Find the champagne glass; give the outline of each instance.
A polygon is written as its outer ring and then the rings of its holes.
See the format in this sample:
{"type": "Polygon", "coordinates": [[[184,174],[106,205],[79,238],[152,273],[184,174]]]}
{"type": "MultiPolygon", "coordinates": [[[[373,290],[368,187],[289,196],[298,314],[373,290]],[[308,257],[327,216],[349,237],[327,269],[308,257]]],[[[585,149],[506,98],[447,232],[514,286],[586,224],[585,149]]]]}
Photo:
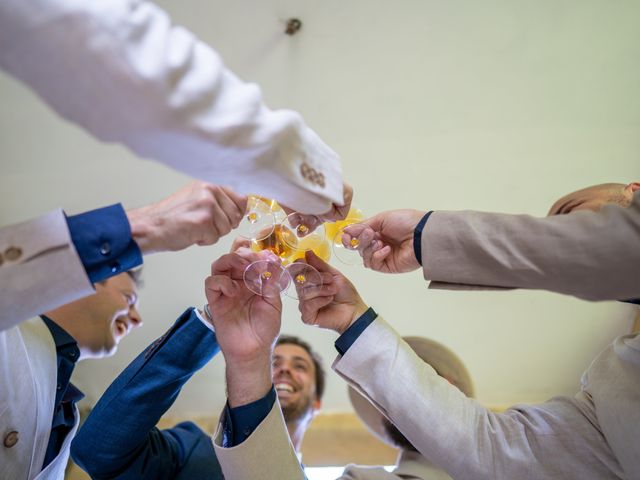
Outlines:
{"type": "Polygon", "coordinates": [[[309,289],[314,288],[321,287],[323,283],[321,275],[314,267],[302,261],[297,261],[287,265],[285,269],[289,275],[290,279],[290,283],[284,291],[287,296],[294,299],[299,299],[300,294],[309,289]]]}
{"type": "MultiPolygon", "coordinates": [[[[254,262],[245,269],[244,277],[245,283],[250,290],[258,295],[272,296],[283,291],[292,298],[297,298],[298,290],[322,285],[321,276],[317,270],[305,263],[294,261],[300,258],[304,258],[304,252],[317,247],[326,242],[322,222],[318,217],[298,214],[293,214],[284,217],[281,223],[277,224],[272,228],[266,227],[262,230],[256,231],[251,243],[252,250],[258,252],[267,250],[276,255],[280,261],[262,260],[254,262]],[[289,286],[295,282],[294,288],[289,286]]],[[[260,200],[273,211],[281,210],[276,202],[265,199],[260,200]]],[[[329,250],[327,245],[324,250],[329,250]]]]}
{"type": "Polygon", "coordinates": [[[260,240],[269,236],[275,227],[275,217],[272,205],[260,197],[253,195],[249,195],[247,202],[247,207],[244,218],[240,223],[237,229],[238,234],[242,237],[249,240],[254,241],[260,240]]]}
{"type": "Polygon", "coordinates": [[[281,223],[281,227],[291,234],[283,237],[284,242],[293,250],[304,252],[310,250],[314,250],[324,243],[326,239],[326,233],[323,225],[324,221],[319,216],[301,214],[296,212],[287,216],[285,220],[281,223]]]}
{"type": "Polygon", "coordinates": [[[248,199],[246,214],[238,228],[240,236],[251,241],[251,246],[254,251],[268,250],[274,253],[279,257],[279,261],[267,260],[261,260],[253,262],[246,267],[243,276],[245,284],[253,293],[264,296],[273,296],[278,295],[287,288],[290,282],[290,275],[282,265],[282,258],[286,258],[287,253],[280,250],[280,246],[284,244],[279,239],[282,233],[275,221],[277,217],[284,218],[286,215],[276,201],[251,194],[248,199]]]}
{"type": "Polygon", "coordinates": [[[284,292],[287,296],[297,299],[300,292],[305,289],[322,286],[322,277],[316,269],[302,261],[295,260],[304,260],[306,251],[313,251],[321,258],[328,258],[330,254],[322,219],[317,216],[301,214],[296,212],[289,215],[279,226],[289,234],[282,236],[283,240],[292,251],[286,261],[286,268],[292,279],[289,288],[284,292]]]}
{"type": "Polygon", "coordinates": [[[360,252],[369,245],[373,240],[367,227],[361,223],[365,218],[364,213],[359,209],[354,207],[350,210],[345,219],[333,223],[327,226],[326,230],[330,236],[332,243],[334,256],[342,263],[348,265],[357,265],[362,263],[360,252]]]}
{"type": "Polygon", "coordinates": [[[274,261],[268,260],[258,260],[250,264],[246,267],[243,275],[243,279],[245,284],[249,290],[258,295],[270,297],[280,296],[281,292],[288,288],[291,281],[290,273],[285,270],[282,265],[274,261]]]}

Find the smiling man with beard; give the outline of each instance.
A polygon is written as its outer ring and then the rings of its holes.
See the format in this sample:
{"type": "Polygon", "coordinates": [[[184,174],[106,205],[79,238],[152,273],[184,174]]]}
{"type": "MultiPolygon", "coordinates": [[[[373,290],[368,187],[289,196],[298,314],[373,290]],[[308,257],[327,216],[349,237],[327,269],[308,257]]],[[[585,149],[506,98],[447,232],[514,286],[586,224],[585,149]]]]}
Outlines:
{"type": "Polygon", "coordinates": [[[311,422],[321,407],[321,399],[324,392],[325,380],[325,372],[320,358],[311,348],[309,344],[294,336],[280,334],[274,350],[272,367],[273,371],[273,382],[290,437],[298,456],[304,435],[311,422]]]}

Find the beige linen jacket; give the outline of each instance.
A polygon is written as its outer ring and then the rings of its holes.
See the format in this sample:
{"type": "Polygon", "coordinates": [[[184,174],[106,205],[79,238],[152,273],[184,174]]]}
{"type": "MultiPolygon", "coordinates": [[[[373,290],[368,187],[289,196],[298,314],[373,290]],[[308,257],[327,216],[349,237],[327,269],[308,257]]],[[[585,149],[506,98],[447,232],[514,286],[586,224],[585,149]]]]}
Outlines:
{"type": "Polygon", "coordinates": [[[350,465],[346,467],[343,473],[338,480],[451,480],[451,477],[445,472],[429,463],[423,456],[416,452],[408,451],[402,451],[399,455],[394,470],[389,472],[380,466],[364,466],[350,465]]]}
{"type": "MultiPolygon", "coordinates": [[[[222,448],[222,424],[220,423],[213,439],[215,451],[226,480],[256,479],[267,480],[302,480],[306,478],[290,441],[279,403],[276,402],[269,414],[245,442],[235,447],[229,448],[222,448]]],[[[404,451],[399,454],[394,472],[387,472],[382,466],[368,466],[348,465],[338,480],[450,480],[450,476],[440,469],[436,468],[417,452],[404,451]]]]}
{"type": "Polygon", "coordinates": [[[424,455],[456,479],[483,480],[503,479],[550,480],[640,479],[640,363],[640,335],[621,336],[595,359],[582,378],[580,391],[573,397],[557,397],[538,405],[517,405],[502,413],[493,413],[452,386],[419,358],[392,328],[380,316],[357,339],[344,356],[337,359],[333,367],[337,373],[372,401],[424,455]],[[388,379],[393,379],[394,388],[390,388],[388,379]]]}
{"type": "Polygon", "coordinates": [[[524,215],[514,215],[466,211],[458,212],[436,211],[431,215],[424,228],[422,238],[423,271],[425,279],[432,280],[431,288],[465,288],[460,285],[496,287],[542,289],[571,295],[589,300],[628,299],[640,297],[640,192],[636,192],[631,207],[625,208],[613,205],[605,206],[599,213],[583,212],[540,218],[524,215]]]}
{"type": "Polygon", "coordinates": [[[65,439],[58,455],[43,471],[42,468],[50,434],[56,391],[57,368],[55,342],[48,328],[40,318],[36,317],[12,328],[0,332],[0,479],[15,480],[62,480],[69,456],[71,441],[78,427],[79,416],[76,408],[76,423],[65,439]],[[10,433],[17,442],[9,447],[6,439],[10,433]]]}
{"type": "Polygon", "coordinates": [[[60,210],[56,210],[32,220],[0,228],[0,254],[3,258],[0,262],[0,331],[10,328],[18,323],[95,292],[71,239],[64,213],[60,210]],[[16,253],[10,259],[5,254],[8,250],[16,253]]]}
{"type": "MultiPolygon", "coordinates": [[[[517,405],[502,413],[493,413],[451,385],[420,359],[392,328],[379,316],[358,338],[343,357],[338,357],[333,366],[335,371],[379,408],[428,459],[458,480],[592,480],[617,479],[636,480],[640,475],[640,334],[620,337],[597,357],[583,376],[581,390],[573,397],[557,397],[538,405],[517,405]]],[[[277,403],[270,414],[244,443],[230,449],[220,448],[220,436],[214,437],[214,446],[227,480],[253,478],[278,479],[303,479],[304,475],[289,443],[277,403]],[[272,476],[269,465],[277,466],[272,476]]]]}

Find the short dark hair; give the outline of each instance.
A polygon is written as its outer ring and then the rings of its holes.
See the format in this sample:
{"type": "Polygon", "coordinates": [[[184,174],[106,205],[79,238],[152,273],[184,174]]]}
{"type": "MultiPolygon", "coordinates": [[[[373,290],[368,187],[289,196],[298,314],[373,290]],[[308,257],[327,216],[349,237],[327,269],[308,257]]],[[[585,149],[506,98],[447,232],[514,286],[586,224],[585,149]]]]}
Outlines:
{"type": "Polygon", "coordinates": [[[324,368],[322,359],[317,352],[313,350],[309,343],[308,343],[296,336],[283,334],[278,337],[278,339],[275,346],[286,344],[296,345],[302,348],[310,355],[315,367],[315,373],[316,393],[318,400],[321,400],[325,389],[326,373],[324,368]]]}
{"type": "MultiPolygon", "coordinates": [[[[142,277],[142,271],[143,267],[141,266],[126,271],[118,274],[125,273],[129,276],[134,283],[137,288],[142,288],[144,284],[142,277]]],[[[99,284],[104,285],[106,281],[113,277],[111,276],[95,283],[99,284]]]]}
{"type": "Polygon", "coordinates": [[[143,267],[141,266],[127,271],[126,272],[130,277],[136,286],[138,288],[142,288],[144,284],[143,280],[142,279],[142,271],[143,267]]]}

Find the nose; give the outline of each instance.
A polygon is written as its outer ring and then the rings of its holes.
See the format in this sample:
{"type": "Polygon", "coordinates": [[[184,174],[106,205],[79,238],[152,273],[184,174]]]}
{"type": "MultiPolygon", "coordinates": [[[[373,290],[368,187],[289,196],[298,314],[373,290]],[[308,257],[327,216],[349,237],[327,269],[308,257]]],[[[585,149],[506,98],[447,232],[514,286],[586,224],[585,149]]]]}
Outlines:
{"type": "Polygon", "coordinates": [[[275,367],[273,369],[273,374],[274,378],[276,378],[281,375],[285,374],[289,376],[291,375],[290,367],[288,362],[284,361],[282,361],[277,363],[275,367]]]}
{"type": "Polygon", "coordinates": [[[141,316],[137,310],[135,306],[131,306],[129,310],[128,316],[131,324],[131,329],[136,328],[142,325],[142,320],[141,316]]]}

